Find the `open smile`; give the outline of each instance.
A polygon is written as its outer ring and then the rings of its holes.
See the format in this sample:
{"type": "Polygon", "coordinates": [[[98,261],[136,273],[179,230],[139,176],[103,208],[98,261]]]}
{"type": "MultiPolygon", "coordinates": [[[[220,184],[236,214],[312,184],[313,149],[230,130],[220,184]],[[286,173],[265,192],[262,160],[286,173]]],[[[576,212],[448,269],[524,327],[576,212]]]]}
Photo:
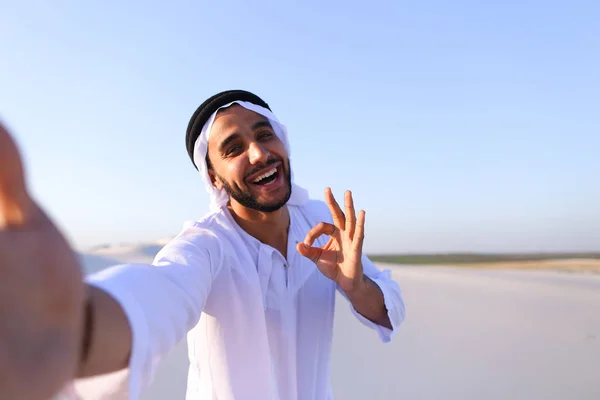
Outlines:
{"type": "Polygon", "coordinates": [[[245,180],[251,185],[260,189],[269,191],[275,189],[280,186],[283,181],[282,165],[280,161],[271,165],[267,167],[255,174],[245,180]]]}

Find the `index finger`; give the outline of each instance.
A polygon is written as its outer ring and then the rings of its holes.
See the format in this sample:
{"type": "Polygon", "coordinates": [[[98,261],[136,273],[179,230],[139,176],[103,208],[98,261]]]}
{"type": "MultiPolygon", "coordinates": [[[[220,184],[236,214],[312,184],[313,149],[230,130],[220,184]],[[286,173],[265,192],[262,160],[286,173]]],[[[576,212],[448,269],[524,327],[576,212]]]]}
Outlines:
{"type": "Polygon", "coordinates": [[[304,239],[304,243],[307,247],[311,247],[316,239],[323,235],[327,235],[331,236],[335,234],[336,230],[335,226],[331,224],[323,222],[321,222],[309,230],[304,239]]]}

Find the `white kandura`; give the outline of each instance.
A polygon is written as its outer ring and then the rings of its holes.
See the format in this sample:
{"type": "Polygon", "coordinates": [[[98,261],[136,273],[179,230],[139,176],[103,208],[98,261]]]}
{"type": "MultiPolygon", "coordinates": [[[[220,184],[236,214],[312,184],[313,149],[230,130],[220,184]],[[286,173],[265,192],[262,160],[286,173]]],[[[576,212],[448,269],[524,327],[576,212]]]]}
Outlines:
{"type": "MultiPolygon", "coordinates": [[[[132,352],[127,370],[76,381],[64,392],[70,398],[114,400],[121,399],[137,400],[142,392],[151,382],[158,364],[176,344],[187,336],[190,363],[188,377],[187,399],[252,400],[331,400],[330,363],[336,291],[345,294],[334,282],[323,275],[314,263],[297,252],[295,244],[303,240],[310,229],[320,222],[333,222],[329,209],[323,201],[309,200],[306,191],[292,182],[292,195],[287,204],[290,216],[287,260],[280,252],[249,235],[237,225],[226,206],[227,195],[214,189],[205,181],[212,199],[211,212],[201,220],[187,223],[179,235],[160,251],[152,264],[128,264],[112,267],[88,277],[87,282],[109,292],[124,309],[133,331],[132,352]]],[[[381,271],[363,254],[363,271],[381,288],[392,329],[380,326],[364,318],[348,303],[357,320],[372,328],[383,342],[389,342],[404,318],[405,309],[399,285],[392,278],[389,270],[381,271]]],[[[286,131],[268,110],[253,104],[236,102],[268,117],[288,150],[286,131]]],[[[198,139],[195,157],[197,163],[204,159],[207,144],[198,139]]],[[[328,239],[323,235],[313,245],[324,246],[328,239]]],[[[206,179],[206,165],[200,165],[200,173],[206,179]]],[[[205,127],[212,123],[213,115],[205,127]]]]}

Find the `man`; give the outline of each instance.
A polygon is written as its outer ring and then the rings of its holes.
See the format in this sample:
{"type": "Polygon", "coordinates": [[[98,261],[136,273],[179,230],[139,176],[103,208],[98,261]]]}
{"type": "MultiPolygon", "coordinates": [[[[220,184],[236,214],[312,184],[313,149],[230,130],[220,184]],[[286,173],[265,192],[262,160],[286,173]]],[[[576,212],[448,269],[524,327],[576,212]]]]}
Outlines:
{"type": "MultiPolygon", "coordinates": [[[[362,253],[365,211],[355,212],[351,192],[345,192],[343,212],[329,189],[325,192],[327,203],[308,199],[307,192],[293,182],[287,131],[264,101],[250,92],[237,90],[218,93],[201,104],[190,120],[186,137],[187,152],[203,178],[211,199],[211,212],[203,219],[185,225],[181,233],[158,253],[152,265],[118,265],[87,278],[84,287],[72,250],[27,193],[17,151],[6,131],[0,135],[2,166],[0,177],[0,213],[4,218],[4,229],[0,234],[0,302],[14,305],[0,309],[2,347],[11,350],[0,353],[0,398],[45,399],[71,379],[100,375],[104,388],[112,385],[110,372],[125,370],[125,389],[111,398],[136,399],[151,380],[158,362],[187,334],[189,347],[188,399],[331,399],[329,376],[335,294],[337,290],[349,301],[353,313],[362,323],[373,328],[384,343],[390,340],[404,317],[404,306],[399,286],[390,277],[389,271],[380,272],[362,253]]],[[[88,393],[79,386],[77,390],[84,399],[88,393]]]]}

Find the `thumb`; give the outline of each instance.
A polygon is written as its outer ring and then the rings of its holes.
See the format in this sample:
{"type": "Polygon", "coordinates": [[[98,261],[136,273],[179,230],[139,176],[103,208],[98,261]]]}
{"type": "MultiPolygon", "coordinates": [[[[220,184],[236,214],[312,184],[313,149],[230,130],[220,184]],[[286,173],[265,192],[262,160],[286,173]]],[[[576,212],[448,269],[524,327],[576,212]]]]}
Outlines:
{"type": "Polygon", "coordinates": [[[22,161],[16,144],[14,140],[2,124],[0,122],[0,226],[19,226],[23,225],[33,211],[33,203],[27,192],[22,161]]]}
{"type": "Polygon", "coordinates": [[[314,262],[318,261],[320,257],[323,250],[321,248],[317,247],[312,247],[308,246],[303,242],[299,242],[296,247],[297,247],[297,251],[303,256],[309,259],[314,262]]]}

